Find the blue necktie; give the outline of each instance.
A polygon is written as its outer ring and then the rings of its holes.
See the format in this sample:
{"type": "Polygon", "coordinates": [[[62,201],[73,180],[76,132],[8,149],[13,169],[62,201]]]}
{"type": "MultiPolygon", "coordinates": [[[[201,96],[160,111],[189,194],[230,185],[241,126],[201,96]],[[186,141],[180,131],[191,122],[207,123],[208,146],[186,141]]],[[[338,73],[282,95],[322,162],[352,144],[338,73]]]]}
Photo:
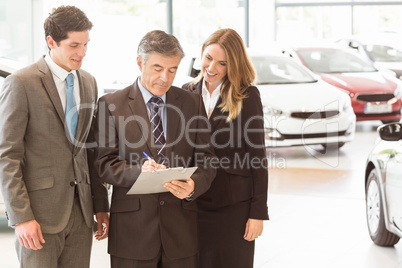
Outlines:
{"type": "Polygon", "coordinates": [[[162,121],[159,115],[159,105],[163,104],[163,100],[159,97],[153,97],[148,101],[148,105],[150,109],[150,117],[151,129],[153,133],[154,139],[154,143],[157,150],[158,155],[159,159],[158,163],[161,164],[165,163],[164,162],[165,156],[165,149],[166,143],[163,130],[162,121]]]}
{"type": "Polygon", "coordinates": [[[75,139],[76,131],[78,120],[78,114],[75,100],[74,95],[74,74],[70,73],[67,77],[66,79],[67,87],[67,92],[66,97],[67,95],[66,108],[65,117],[69,132],[71,140],[74,144],[75,139]]]}

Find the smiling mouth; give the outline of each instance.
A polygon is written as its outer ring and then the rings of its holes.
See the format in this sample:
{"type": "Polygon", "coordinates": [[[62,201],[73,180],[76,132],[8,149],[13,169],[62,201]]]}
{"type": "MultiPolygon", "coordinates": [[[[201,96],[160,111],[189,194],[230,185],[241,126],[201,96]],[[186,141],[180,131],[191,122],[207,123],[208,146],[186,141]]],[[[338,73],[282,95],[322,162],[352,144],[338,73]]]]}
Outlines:
{"type": "Polygon", "coordinates": [[[210,73],[207,69],[205,71],[208,76],[216,76],[217,74],[210,73]]]}

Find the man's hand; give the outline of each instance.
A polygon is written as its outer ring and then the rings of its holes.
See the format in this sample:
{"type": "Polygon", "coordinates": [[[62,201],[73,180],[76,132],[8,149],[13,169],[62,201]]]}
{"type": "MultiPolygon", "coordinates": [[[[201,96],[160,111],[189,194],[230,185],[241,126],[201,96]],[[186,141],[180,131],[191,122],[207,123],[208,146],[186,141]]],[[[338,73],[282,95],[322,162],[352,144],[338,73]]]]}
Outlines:
{"type": "Polygon", "coordinates": [[[184,182],[175,180],[168,183],[166,183],[162,186],[169,190],[172,194],[176,196],[177,198],[182,199],[186,198],[189,194],[193,192],[195,188],[195,184],[193,180],[190,177],[188,180],[184,182]]]}
{"type": "Polygon", "coordinates": [[[43,248],[42,244],[46,243],[45,242],[45,241],[42,234],[40,226],[36,220],[32,220],[24,222],[23,222],[16,225],[15,230],[17,236],[21,245],[26,248],[28,249],[39,250],[43,248]]]}
{"type": "Polygon", "coordinates": [[[152,159],[145,161],[142,167],[141,166],[142,172],[150,172],[156,169],[166,169],[166,167],[165,165],[161,165],[157,163],[152,159]]]}
{"type": "Polygon", "coordinates": [[[96,213],[97,229],[95,236],[95,238],[99,241],[104,239],[108,237],[109,225],[109,216],[108,212],[98,212],[100,213],[96,213]]]}
{"type": "Polygon", "coordinates": [[[263,229],[263,220],[252,219],[248,219],[246,226],[245,234],[244,235],[244,239],[248,241],[252,241],[262,235],[263,229]]]}

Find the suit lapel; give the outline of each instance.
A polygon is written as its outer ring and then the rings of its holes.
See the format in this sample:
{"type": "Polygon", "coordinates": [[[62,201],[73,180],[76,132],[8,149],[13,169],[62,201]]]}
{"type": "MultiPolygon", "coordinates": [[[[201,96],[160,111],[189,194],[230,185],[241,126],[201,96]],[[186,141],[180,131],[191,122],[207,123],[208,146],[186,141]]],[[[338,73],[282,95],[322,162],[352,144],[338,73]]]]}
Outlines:
{"type": "Polygon", "coordinates": [[[166,144],[166,157],[170,156],[173,149],[174,142],[178,136],[178,131],[184,131],[184,126],[180,126],[180,123],[184,123],[180,116],[182,108],[182,104],[183,104],[180,100],[180,96],[176,93],[174,88],[170,88],[166,94],[166,102],[167,106],[166,109],[167,113],[167,117],[166,144]]]}
{"type": "Polygon", "coordinates": [[[210,121],[212,131],[213,131],[220,128],[220,126],[225,124],[228,114],[222,112],[220,107],[219,107],[222,102],[222,98],[220,96],[211,115],[209,119],[209,123],[210,121]]]}
{"type": "Polygon", "coordinates": [[[131,111],[134,116],[139,117],[140,120],[135,120],[136,123],[141,133],[143,138],[146,142],[148,149],[152,156],[155,161],[158,161],[158,155],[155,146],[152,146],[152,139],[153,141],[151,127],[147,110],[145,103],[140,90],[136,81],[130,88],[129,91],[128,96],[131,100],[128,104],[131,111]],[[144,121],[146,125],[146,129],[143,128],[144,121]]]}
{"type": "MultiPolygon", "coordinates": [[[[65,112],[62,105],[61,100],[54,81],[53,76],[44,58],[41,58],[38,62],[37,64],[40,72],[42,73],[41,78],[42,82],[47,93],[60,119],[64,127],[64,130],[66,134],[66,138],[69,140],[68,136],[69,134],[67,125],[65,119],[65,112]]],[[[71,143],[68,143],[71,145],[71,149],[75,146],[71,143]]]]}
{"type": "Polygon", "coordinates": [[[80,105],[79,116],[76,135],[76,140],[80,142],[85,143],[84,137],[88,122],[91,122],[90,117],[93,113],[93,105],[92,101],[90,97],[89,90],[92,90],[86,88],[87,83],[85,79],[85,78],[80,75],[79,71],[76,71],[79,82],[80,96],[80,105]]]}
{"type": "MultiPolygon", "coordinates": [[[[219,107],[222,102],[222,98],[220,96],[209,119],[211,126],[212,131],[219,128],[219,126],[226,123],[227,113],[222,113],[221,108],[219,107]]],[[[198,94],[202,95],[202,88],[203,80],[202,80],[196,84],[192,89],[191,91],[198,94]]]]}
{"type": "Polygon", "coordinates": [[[44,86],[49,96],[60,119],[63,123],[64,126],[65,124],[65,113],[63,109],[59,94],[55,85],[52,74],[45,61],[42,57],[38,62],[38,66],[39,70],[42,74],[41,79],[44,86]]]}

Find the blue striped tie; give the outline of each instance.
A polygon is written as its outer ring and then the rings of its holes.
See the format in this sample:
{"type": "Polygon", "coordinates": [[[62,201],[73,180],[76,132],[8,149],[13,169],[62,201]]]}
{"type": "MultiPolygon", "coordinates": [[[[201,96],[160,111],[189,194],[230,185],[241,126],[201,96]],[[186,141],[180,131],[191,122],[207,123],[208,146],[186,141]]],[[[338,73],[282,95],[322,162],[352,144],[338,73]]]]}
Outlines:
{"type": "Polygon", "coordinates": [[[67,92],[66,97],[67,95],[66,108],[65,117],[69,132],[72,143],[74,143],[75,139],[76,132],[78,120],[78,114],[75,100],[74,95],[74,74],[70,73],[67,77],[66,79],[67,87],[67,92]]]}
{"type": "Polygon", "coordinates": [[[148,102],[148,106],[150,109],[150,117],[151,129],[153,133],[154,139],[154,143],[157,150],[158,155],[159,159],[158,163],[161,164],[165,163],[164,162],[165,156],[165,148],[166,144],[162,123],[162,121],[159,115],[159,104],[163,104],[163,100],[159,97],[152,97],[148,102]]]}

